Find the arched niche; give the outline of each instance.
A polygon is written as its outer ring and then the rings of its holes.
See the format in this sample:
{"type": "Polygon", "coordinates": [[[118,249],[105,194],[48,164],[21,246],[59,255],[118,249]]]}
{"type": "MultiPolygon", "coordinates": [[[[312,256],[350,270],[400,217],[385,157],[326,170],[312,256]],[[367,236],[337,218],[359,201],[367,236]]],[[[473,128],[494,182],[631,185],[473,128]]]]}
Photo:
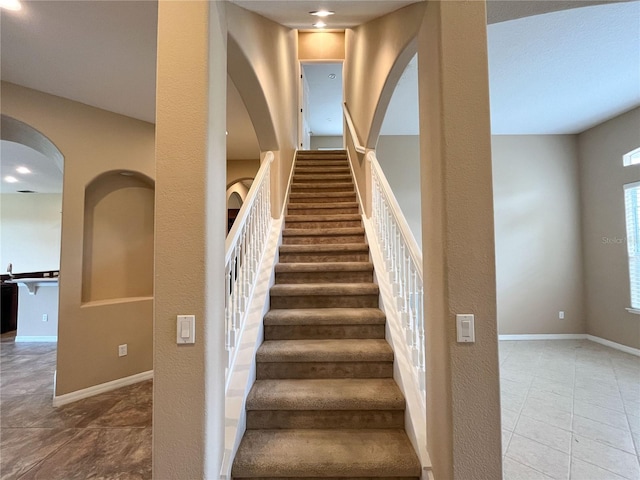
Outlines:
{"type": "Polygon", "coordinates": [[[228,218],[227,232],[230,231],[242,205],[245,201],[254,179],[252,178],[242,178],[235,181],[228,185],[226,194],[228,218]]]}
{"type": "Polygon", "coordinates": [[[154,181],[139,172],[127,171],[111,171],[98,176],[85,187],[83,254],[82,303],[131,298],[151,297],[153,293],[154,235],[154,181]]]}

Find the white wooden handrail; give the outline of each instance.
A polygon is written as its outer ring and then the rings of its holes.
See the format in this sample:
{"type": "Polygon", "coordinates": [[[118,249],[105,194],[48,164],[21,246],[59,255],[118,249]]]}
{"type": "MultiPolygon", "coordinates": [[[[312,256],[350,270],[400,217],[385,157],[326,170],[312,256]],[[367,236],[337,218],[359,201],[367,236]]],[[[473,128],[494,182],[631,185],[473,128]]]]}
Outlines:
{"type": "Polygon", "coordinates": [[[359,154],[360,153],[364,154],[366,151],[365,147],[361,144],[356,131],[349,111],[346,103],[343,103],[343,111],[346,122],[356,150],[359,154]]]}
{"type": "Polygon", "coordinates": [[[230,367],[233,363],[238,344],[238,340],[247,316],[248,308],[258,276],[259,266],[267,243],[272,221],[271,213],[270,178],[270,168],[275,155],[268,151],[252,184],[246,199],[241,208],[225,243],[225,348],[227,355],[227,376],[230,367]]]}
{"type": "Polygon", "coordinates": [[[422,395],[426,395],[425,384],[425,329],[424,318],[422,252],[415,239],[373,151],[369,151],[366,156],[370,164],[371,180],[371,221],[387,275],[392,286],[395,303],[396,317],[400,319],[404,333],[406,344],[411,353],[411,358],[422,395]]]}

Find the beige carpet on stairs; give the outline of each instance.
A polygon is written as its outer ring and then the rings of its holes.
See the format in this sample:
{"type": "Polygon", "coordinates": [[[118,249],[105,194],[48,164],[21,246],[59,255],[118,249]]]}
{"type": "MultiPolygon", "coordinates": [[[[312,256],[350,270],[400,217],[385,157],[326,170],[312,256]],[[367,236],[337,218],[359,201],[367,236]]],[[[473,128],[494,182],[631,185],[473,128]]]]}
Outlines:
{"type": "Polygon", "coordinates": [[[264,318],[265,339],[256,356],[257,379],[247,399],[247,428],[233,463],[232,475],[235,480],[249,479],[282,480],[286,479],[415,480],[420,477],[420,464],[404,429],[405,399],[393,379],[393,351],[385,339],[385,315],[379,308],[379,290],[373,279],[373,272],[347,158],[345,151],[301,151],[297,156],[278,262],[275,268],[276,283],[270,291],[271,309],[264,318]]]}

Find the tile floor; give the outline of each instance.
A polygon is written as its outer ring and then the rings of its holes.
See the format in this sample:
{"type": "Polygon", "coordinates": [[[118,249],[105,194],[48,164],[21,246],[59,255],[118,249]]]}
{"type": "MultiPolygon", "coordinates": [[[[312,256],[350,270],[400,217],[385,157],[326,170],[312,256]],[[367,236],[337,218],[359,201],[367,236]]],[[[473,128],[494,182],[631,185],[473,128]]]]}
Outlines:
{"type": "Polygon", "coordinates": [[[555,479],[578,480],[640,480],[640,357],[636,357],[587,340],[552,340],[548,341],[500,341],[500,357],[503,445],[503,480],[555,479]]]}
{"type": "Polygon", "coordinates": [[[96,478],[103,479],[151,479],[151,441],[152,381],[143,382],[56,408],[52,408],[53,375],[56,359],[56,345],[49,343],[15,343],[13,334],[3,334],[0,339],[0,480],[29,479],[64,480],[96,478]]]}

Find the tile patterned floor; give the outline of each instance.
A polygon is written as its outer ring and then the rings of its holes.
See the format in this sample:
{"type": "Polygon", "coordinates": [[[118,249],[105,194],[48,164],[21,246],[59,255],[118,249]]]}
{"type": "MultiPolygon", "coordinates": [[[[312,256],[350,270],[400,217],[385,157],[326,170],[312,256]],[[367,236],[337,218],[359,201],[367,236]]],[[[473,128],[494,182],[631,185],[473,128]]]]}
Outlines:
{"type": "Polygon", "coordinates": [[[500,354],[504,480],[554,479],[573,480],[640,480],[640,358],[585,340],[552,340],[548,341],[500,341],[500,354]]]}
{"type": "Polygon", "coordinates": [[[56,358],[56,345],[49,343],[14,343],[12,334],[4,334],[0,339],[0,480],[30,480],[34,479],[63,480],[96,478],[103,479],[151,479],[152,384],[150,380],[56,408],[52,407],[53,380],[56,358]]]}

